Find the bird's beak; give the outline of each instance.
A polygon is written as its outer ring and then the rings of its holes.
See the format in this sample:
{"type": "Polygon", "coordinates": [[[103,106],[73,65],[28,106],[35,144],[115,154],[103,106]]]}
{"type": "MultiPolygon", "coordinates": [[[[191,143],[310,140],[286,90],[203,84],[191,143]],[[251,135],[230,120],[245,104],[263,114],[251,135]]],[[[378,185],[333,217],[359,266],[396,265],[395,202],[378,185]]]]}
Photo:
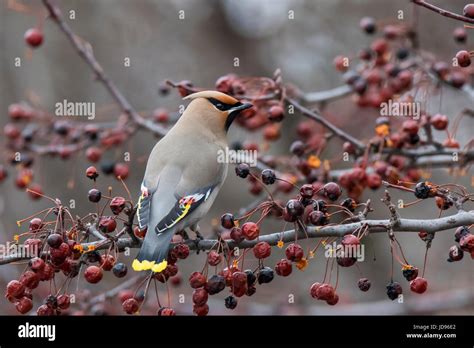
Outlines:
{"type": "Polygon", "coordinates": [[[238,113],[244,110],[252,107],[253,105],[249,103],[245,103],[243,104],[242,104],[230,109],[229,111],[229,115],[233,113],[238,113]]]}
{"type": "Polygon", "coordinates": [[[251,108],[253,105],[249,103],[245,103],[236,106],[230,109],[229,109],[227,118],[225,124],[225,130],[227,131],[230,127],[232,123],[239,114],[242,111],[251,108]]]}

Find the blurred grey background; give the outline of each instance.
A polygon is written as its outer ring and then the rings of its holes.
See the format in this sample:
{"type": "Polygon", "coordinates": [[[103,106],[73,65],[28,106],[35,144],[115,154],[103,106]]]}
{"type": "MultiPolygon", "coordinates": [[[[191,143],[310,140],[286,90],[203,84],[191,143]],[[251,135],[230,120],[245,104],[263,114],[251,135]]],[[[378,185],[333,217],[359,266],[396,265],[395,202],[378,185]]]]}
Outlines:
{"type": "MultiPolygon", "coordinates": [[[[332,58],[339,54],[354,55],[372,41],[358,27],[361,16],[372,16],[387,22],[396,22],[397,11],[403,10],[407,21],[413,11],[409,0],[230,0],[218,1],[196,0],[100,0],[64,0],[59,3],[65,16],[74,9],[76,18],[67,21],[76,33],[91,44],[97,59],[114,82],[138,111],[149,111],[162,106],[174,111],[182,102],[176,92],[165,98],[158,96],[157,84],[164,79],[193,81],[195,85],[212,88],[217,78],[228,73],[250,76],[270,76],[280,67],[284,81],[293,83],[305,91],[319,91],[339,86],[343,81],[332,65],[332,58]],[[240,67],[233,67],[234,57],[239,57],[240,67]],[[126,68],[123,63],[127,56],[132,65],[126,68]],[[294,10],[295,18],[288,20],[289,10],[294,10]],[[184,11],[185,20],[178,19],[179,11],[184,11]]],[[[276,277],[272,284],[261,286],[253,297],[241,299],[236,313],[247,314],[329,314],[333,313],[382,314],[413,309],[425,297],[440,293],[439,303],[449,303],[434,313],[473,314],[472,293],[474,285],[473,262],[467,254],[461,262],[451,264],[446,262],[449,247],[454,244],[452,232],[437,234],[429,255],[426,276],[430,287],[425,295],[412,294],[397,265],[394,278],[404,285],[405,304],[388,301],[385,293],[390,271],[390,252],[387,238],[379,234],[366,239],[367,262],[360,264],[361,272],[372,281],[372,289],[366,294],[357,289],[358,268],[341,269],[338,290],[340,301],[334,308],[309,297],[309,286],[316,281],[320,281],[324,273],[324,259],[313,260],[304,272],[295,270],[289,278],[276,277]],[[454,301],[467,294],[468,305],[454,301]],[[295,304],[288,304],[288,294],[295,294],[295,304]]],[[[52,21],[44,22],[45,41],[41,47],[31,52],[24,43],[23,33],[37,24],[40,16],[19,13],[8,9],[8,0],[0,0],[0,126],[7,122],[8,104],[33,98],[46,110],[54,111],[54,104],[61,100],[95,102],[99,116],[94,121],[114,120],[119,114],[110,96],[101,84],[94,82],[90,71],[52,21]],[[13,65],[15,57],[22,57],[22,66],[18,68],[13,65]]],[[[35,179],[48,195],[66,201],[73,198],[78,202],[74,214],[82,215],[92,207],[86,196],[91,184],[83,174],[88,162],[81,156],[68,161],[48,158],[36,158],[35,179]],[[68,182],[75,182],[72,189],[67,187],[68,182]]],[[[13,172],[10,168],[10,178],[0,186],[0,242],[9,241],[18,230],[15,221],[49,206],[47,201],[33,202],[13,185],[13,172]]],[[[421,46],[449,62],[459,47],[450,36],[458,23],[420,8],[419,32],[421,46]]],[[[210,220],[226,212],[236,212],[255,198],[247,192],[247,184],[236,178],[230,165],[229,177],[207,219],[201,223],[204,234],[211,234],[210,220]]],[[[127,182],[133,194],[137,195],[144,168],[143,156],[147,156],[157,139],[146,132],[142,132],[123,147],[106,153],[105,158],[120,159],[125,151],[131,151],[133,168],[127,182]]],[[[328,114],[337,115],[335,121],[354,135],[362,137],[370,135],[374,130],[364,125],[375,118],[375,112],[357,108],[348,98],[329,105],[328,114]]],[[[472,102],[448,89],[443,89],[442,95],[428,96],[429,112],[444,112],[452,119],[465,107],[472,107],[472,102]]],[[[425,244],[413,233],[398,237],[410,262],[422,269],[425,244]]],[[[272,146],[273,153],[284,153],[294,138],[297,119],[286,118],[282,138],[272,146]]],[[[438,213],[431,200],[401,212],[404,217],[436,218],[438,213]]],[[[191,311],[190,288],[184,284],[171,292],[173,304],[182,311],[191,311]],[[189,298],[184,306],[177,305],[177,296],[180,292],[189,298]]],[[[464,177],[451,177],[446,170],[434,171],[433,182],[455,182],[471,187],[472,171],[464,177]]],[[[24,266],[0,266],[0,286],[17,276],[24,266]]],[[[196,262],[202,265],[205,259],[200,255],[179,264],[185,283],[196,262]]],[[[223,299],[227,294],[221,293],[210,302],[211,314],[234,313],[225,309],[223,299]]],[[[235,127],[229,133],[232,140],[260,140],[260,136],[235,127]]],[[[464,120],[457,138],[464,145],[472,135],[472,121],[464,120]]],[[[104,190],[113,183],[115,193],[125,194],[115,179],[101,176],[98,186],[104,190]]],[[[105,280],[91,289],[95,294],[118,283],[110,274],[105,280]]],[[[459,12],[465,4],[463,0],[444,0],[436,3],[459,12]]],[[[284,224],[264,223],[263,234],[280,231],[284,224]]],[[[0,314],[13,313],[14,309],[2,296],[0,300],[0,314]]],[[[284,255],[284,250],[274,248],[268,264],[272,266],[284,255]]],[[[386,207],[375,204],[374,218],[387,216],[386,207]]],[[[371,197],[377,203],[382,194],[381,190],[374,193],[366,192],[363,198],[371,197]]],[[[22,1],[38,11],[42,10],[41,1],[22,1]]],[[[412,198],[397,192],[393,198],[412,198]]],[[[256,267],[256,260],[250,260],[246,266],[256,267]]],[[[469,45],[474,42],[470,32],[469,45]]]]}

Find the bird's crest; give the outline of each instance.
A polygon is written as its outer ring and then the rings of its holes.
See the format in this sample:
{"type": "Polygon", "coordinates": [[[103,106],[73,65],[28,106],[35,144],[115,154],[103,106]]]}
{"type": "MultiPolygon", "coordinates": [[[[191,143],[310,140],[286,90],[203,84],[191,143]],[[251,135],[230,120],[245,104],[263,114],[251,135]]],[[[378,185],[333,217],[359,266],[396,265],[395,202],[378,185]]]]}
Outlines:
{"type": "Polygon", "coordinates": [[[233,97],[221,92],[210,90],[205,90],[207,91],[202,91],[191,94],[183,98],[185,100],[192,100],[198,98],[212,98],[216,99],[225,104],[232,105],[233,105],[239,102],[238,100],[233,97]]]}

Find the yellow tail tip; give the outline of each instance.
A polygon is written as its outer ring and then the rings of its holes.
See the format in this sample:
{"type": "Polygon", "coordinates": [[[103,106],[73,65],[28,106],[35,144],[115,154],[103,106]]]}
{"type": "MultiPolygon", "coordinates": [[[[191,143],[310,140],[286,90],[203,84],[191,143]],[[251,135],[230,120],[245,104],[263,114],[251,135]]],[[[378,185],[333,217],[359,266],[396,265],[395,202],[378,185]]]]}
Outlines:
{"type": "Polygon", "coordinates": [[[155,261],[150,261],[146,260],[140,261],[136,259],[135,258],[132,264],[132,267],[134,271],[144,271],[152,269],[153,266],[154,268],[155,261]]]}
{"type": "Polygon", "coordinates": [[[158,273],[164,271],[162,270],[166,269],[167,265],[168,264],[166,260],[163,260],[163,261],[159,263],[152,266],[152,268],[151,268],[154,273],[158,273]]]}

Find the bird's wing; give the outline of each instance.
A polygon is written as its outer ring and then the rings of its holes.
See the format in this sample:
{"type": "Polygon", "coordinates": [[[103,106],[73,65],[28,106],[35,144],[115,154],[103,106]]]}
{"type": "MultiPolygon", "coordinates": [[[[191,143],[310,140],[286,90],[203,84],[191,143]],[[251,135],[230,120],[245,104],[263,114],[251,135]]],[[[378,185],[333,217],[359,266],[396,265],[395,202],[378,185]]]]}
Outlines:
{"type": "Polygon", "coordinates": [[[199,207],[202,203],[206,202],[210,195],[217,185],[216,184],[203,188],[199,188],[188,194],[184,196],[181,196],[177,194],[175,195],[176,201],[174,205],[169,212],[158,224],[155,228],[155,232],[159,234],[162,233],[175,225],[189,215],[199,207]]]}
{"type": "MultiPolygon", "coordinates": [[[[132,265],[134,270],[139,271],[147,270],[151,269],[155,272],[159,272],[167,266],[166,260],[171,239],[176,229],[176,225],[187,218],[199,207],[208,200],[215,189],[219,188],[222,181],[215,177],[211,181],[207,186],[194,187],[194,182],[188,182],[186,172],[174,167],[166,167],[159,173],[158,182],[155,190],[148,190],[147,195],[142,194],[139,204],[138,211],[138,217],[140,228],[148,227],[148,231],[139,253],[136,259],[132,265]]],[[[203,214],[208,210],[204,209],[203,214]]]]}

